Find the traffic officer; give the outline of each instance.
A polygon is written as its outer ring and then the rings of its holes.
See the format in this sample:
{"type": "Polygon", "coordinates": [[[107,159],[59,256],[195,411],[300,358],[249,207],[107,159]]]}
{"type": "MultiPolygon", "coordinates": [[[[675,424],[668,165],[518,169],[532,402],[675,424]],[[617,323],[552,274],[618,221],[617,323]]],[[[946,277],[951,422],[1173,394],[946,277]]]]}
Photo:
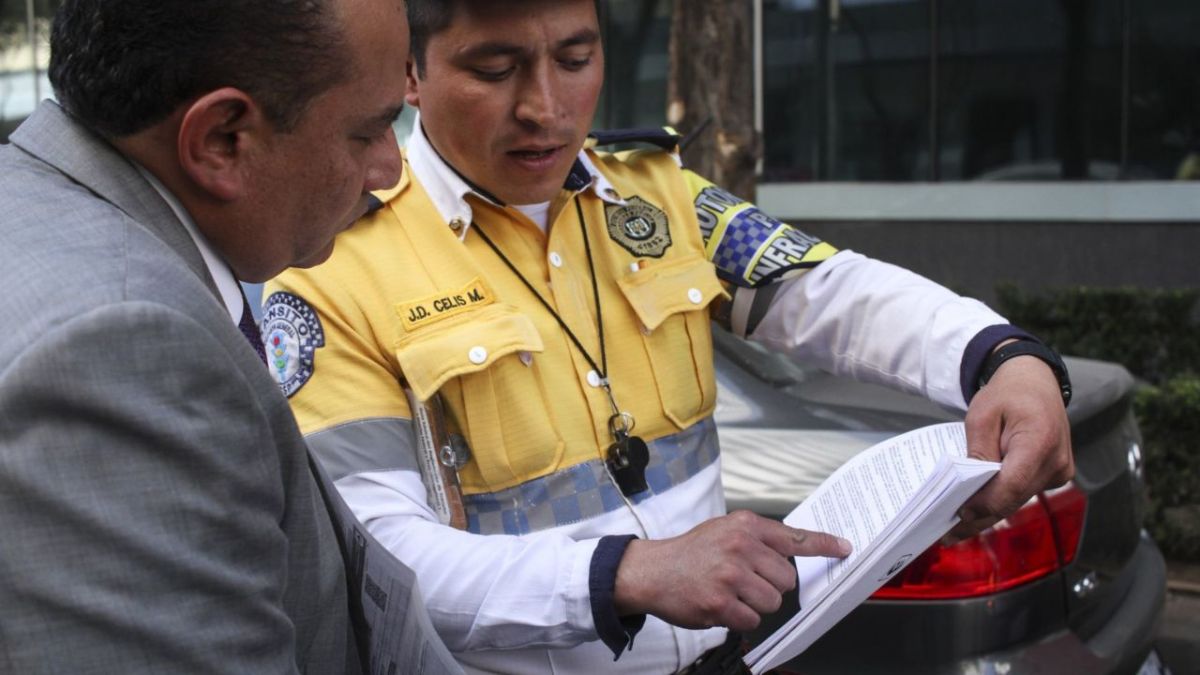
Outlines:
{"type": "Polygon", "coordinates": [[[527,0],[516,2],[408,0],[413,49],[408,69],[408,102],[421,112],[407,147],[403,181],[380,197],[379,209],[338,238],[331,261],[311,270],[288,272],[268,287],[263,328],[273,366],[315,453],[324,461],[347,500],[378,539],[418,573],[435,626],[468,670],[527,673],[676,672],[734,648],[726,630],[750,630],[795,582],[791,555],[845,556],[849,544],[831,535],[800,531],[748,513],[725,514],[713,412],[716,396],[710,322],[716,316],[735,333],[839,373],[925,395],[940,404],[967,410],[970,453],[1004,461],[1000,476],[975,498],[959,535],[988,526],[1035,494],[1072,476],[1068,429],[1054,355],[984,306],[901,269],[834,247],[776,220],[680,166],[670,133],[587,136],[602,83],[603,56],[595,4],[590,0],[527,0]],[[466,512],[464,530],[445,525],[444,502],[457,486],[422,477],[422,448],[428,448],[430,400],[444,408],[466,512]],[[647,141],[645,149],[618,154],[600,151],[605,142],[647,141]],[[992,372],[986,361],[1000,344],[1015,354],[992,372]],[[984,369],[991,381],[977,392],[984,369]]]}

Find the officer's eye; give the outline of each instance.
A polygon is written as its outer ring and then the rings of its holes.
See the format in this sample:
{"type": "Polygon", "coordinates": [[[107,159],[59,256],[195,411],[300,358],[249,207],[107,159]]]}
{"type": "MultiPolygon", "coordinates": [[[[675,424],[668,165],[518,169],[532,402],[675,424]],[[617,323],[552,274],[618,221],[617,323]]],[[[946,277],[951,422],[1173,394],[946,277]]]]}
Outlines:
{"type": "Polygon", "coordinates": [[[504,79],[513,72],[514,68],[511,67],[502,69],[493,69],[473,68],[471,69],[475,76],[486,81],[499,81],[504,79]]]}
{"type": "Polygon", "coordinates": [[[582,69],[591,63],[593,56],[592,50],[588,49],[573,49],[562,54],[558,59],[559,64],[564,68],[570,71],[577,71],[582,69]]]}

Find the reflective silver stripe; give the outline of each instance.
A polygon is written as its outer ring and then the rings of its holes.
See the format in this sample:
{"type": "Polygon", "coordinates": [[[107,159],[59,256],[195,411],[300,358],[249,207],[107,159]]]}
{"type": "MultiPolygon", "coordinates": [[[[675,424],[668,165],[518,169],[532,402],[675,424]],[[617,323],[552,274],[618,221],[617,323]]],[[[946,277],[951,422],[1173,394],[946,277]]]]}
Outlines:
{"type": "Polygon", "coordinates": [[[746,337],[752,335],[766,314],[783,282],[777,281],[758,288],[753,299],[740,337],[746,337]]]}
{"type": "Polygon", "coordinates": [[[401,418],[369,418],[341,424],[309,435],[305,439],[313,451],[334,482],[347,476],[364,472],[402,470],[418,471],[412,420],[401,418]]]}
{"type": "MultiPolygon", "coordinates": [[[[481,534],[524,534],[582,521],[623,507],[621,495],[609,478],[601,461],[591,460],[554,474],[529,481],[518,486],[493,493],[465,496],[468,531],[481,534]]],[[[720,454],[715,423],[708,418],[683,431],[649,442],[650,461],[646,471],[648,490],[631,498],[636,504],[684,482],[714,462],[720,454]]]]}

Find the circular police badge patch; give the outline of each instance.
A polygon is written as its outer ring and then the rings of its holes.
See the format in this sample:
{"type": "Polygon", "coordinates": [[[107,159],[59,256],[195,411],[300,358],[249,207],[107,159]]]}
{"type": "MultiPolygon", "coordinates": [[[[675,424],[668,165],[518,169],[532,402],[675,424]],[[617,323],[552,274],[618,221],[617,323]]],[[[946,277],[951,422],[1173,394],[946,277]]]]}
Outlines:
{"type": "Polygon", "coordinates": [[[290,293],[276,292],[268,298],[262,319],[264,345],[270,370],[277,380],[285,396],[292,397],[311,377],[314,370],[315,350],[325,345],[323,330],[317,314],[303,299],[290,293]]]}
{"type": "Polygon", "coordinates": [[[605,207],[608,229],[611,238],[634,256],[660,258],[672,243],[667,216],[662,210],[639,197],[635,196],[628,199],[626,205],[609,205],[605,207]]]}

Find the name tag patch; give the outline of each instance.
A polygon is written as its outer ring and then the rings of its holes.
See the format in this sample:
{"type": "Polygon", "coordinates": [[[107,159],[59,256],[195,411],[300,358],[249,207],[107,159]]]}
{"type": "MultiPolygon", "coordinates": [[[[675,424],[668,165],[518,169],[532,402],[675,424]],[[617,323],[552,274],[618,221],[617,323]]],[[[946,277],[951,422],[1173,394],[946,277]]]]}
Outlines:
{"type": "Polygon", "coordinates": [[[396,310],[402,321],[404,327],[407,331],[454,316],[470,309],[494,303],[494,295],[481,279],[477,278],[461,289],[441,292],[416,301],[397,305],[396,310]]]}

